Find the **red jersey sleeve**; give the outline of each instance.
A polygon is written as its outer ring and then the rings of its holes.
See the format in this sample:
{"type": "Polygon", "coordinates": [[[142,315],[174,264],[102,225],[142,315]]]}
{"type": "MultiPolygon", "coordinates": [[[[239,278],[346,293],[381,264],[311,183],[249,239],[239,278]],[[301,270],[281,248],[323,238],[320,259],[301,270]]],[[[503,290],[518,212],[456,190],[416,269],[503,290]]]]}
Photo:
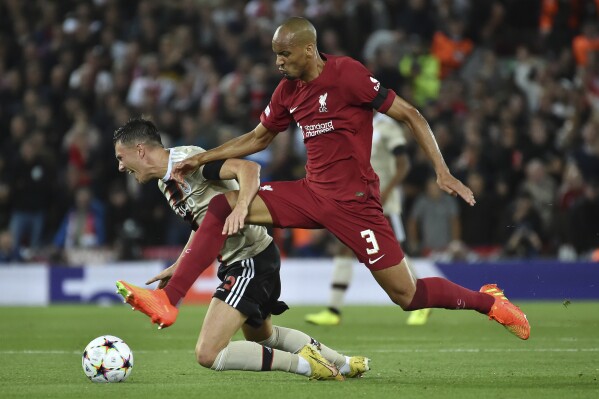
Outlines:
{"type": "Polygon", "coordinates": [[[347,93],[354,103],[361,105],[370,106],[381,112],[385,113],[390,107],[396,95],[394,91],[384,88],[377,79],[373,77],[369,70],[359,62],[350,58],[346,58],[340,68],[343,76],[342,81],[346,82],[347,93]]]}
{"type": "Polygon", "coordinates": [[[281,81],[273,93],[273,94],[269,103],[260,116],[261,123],[269,130],[277,133],[286,130],[293,119],[286,106],[283,105],[282,98],[283,98],[282,93],[284,81],[281,81]]]}

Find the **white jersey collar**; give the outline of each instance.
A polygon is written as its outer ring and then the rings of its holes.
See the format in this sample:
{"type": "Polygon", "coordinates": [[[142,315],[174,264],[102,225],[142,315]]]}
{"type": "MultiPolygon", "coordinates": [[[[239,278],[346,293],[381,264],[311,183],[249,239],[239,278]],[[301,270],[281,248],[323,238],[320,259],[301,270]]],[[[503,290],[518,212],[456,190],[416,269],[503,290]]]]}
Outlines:
{"type": "Polygon", "coordinates": [[[173,153],[172,149],[168,149],[169,153],[169,158],[168,162],[167,169],[165,176],[162,178],[163,182],[166,182],[171,179],[171,175],[173,164],[173,162],[172,157],[173,153]]]}

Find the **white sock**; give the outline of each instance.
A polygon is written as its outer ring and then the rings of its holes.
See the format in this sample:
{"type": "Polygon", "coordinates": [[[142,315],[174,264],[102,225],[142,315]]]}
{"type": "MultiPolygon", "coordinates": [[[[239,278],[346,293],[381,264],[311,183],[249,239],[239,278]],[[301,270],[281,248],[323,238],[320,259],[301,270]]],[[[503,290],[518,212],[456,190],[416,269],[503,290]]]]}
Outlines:
{"type": "MultiPolygon", "coordinates": [[[[282,371],[305,375],[304,368],[301,373],[298,370],[298,363],[302,361],[307,362],[298,355],[275,349],[264,347],[258,343],[247,341],[231,341],[217,356],[211,368],[217,371],[232,370],[255,371],[282,371]],[[269,370],[263,369],[264,363],[263,355],[270,354],[271,364],[269,370]],[[269,352],[264,352],[267,348],[269,352]]],[[[310,370],[309,364],[307,369],[310,370]]]]}
{"type": "Polygon", "coordinates": [[[350,371],[350,367],[349,362],[350,358],[347,356],[345,356],[345,364],[341,367],[339,367],[339,372],[343,375],[345,375],[349,373],[350,371]]]}
{"type": "MultiPolygon", "coordinates": [[[[297,353],[303,346],[312,342],[313,340],[310,336],[300,331],[279,326],[273,325],[273,334],[266,340],[260,342],[258,344],[292,353],[297,353]]],[[[336,351],[319,342],[321,353],[325,359],[339,367],[344,364],[344,356],[336,351]]]]}
{"type": "Polygon", "coordinates": [[[307,376],[311,376],[311,369],[310,365],[307,360],[299,356],[299,359],[296,371],[297,374],[299,374],[307,376]]]}

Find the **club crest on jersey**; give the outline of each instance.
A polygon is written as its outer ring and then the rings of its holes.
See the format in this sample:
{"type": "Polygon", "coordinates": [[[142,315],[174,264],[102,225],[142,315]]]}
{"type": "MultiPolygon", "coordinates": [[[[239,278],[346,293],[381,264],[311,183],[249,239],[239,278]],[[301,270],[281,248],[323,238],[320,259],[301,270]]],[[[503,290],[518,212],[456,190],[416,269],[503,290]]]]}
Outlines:
{"type": "Polygon", "coordinates": [[[183,193],[187,195],[191,193],[191,186],[188,182],[184,181],[181,183],[182,182],[177,182],[178,186],[180,187],[183,192],[183,193]]]}
{"type": "Polygon", "coordinates": [[[324,93],[323,95],[319,96],[319,102],[320,106],[319,108],[319,112],[324,113],[324,112],[328,112],[326,102],[328,94],[329,93],[324,93]]]}

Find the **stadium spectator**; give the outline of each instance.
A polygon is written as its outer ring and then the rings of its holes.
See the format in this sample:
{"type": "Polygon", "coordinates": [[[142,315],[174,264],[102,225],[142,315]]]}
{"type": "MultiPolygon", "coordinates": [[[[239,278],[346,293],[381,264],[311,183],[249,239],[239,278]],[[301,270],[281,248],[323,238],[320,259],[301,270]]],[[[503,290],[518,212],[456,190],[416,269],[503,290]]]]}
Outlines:
{"type": "Polygon", "coordinates": [[[73,205],[64,217],[60,227],[54,238],[54,245],[58,248],[67,250],[74,249],[97,248],[103,246],[106,242],[105,215],[105,207],[98,199],[94,198],[91,190],[87,187],[81,187],[76,190],[73,205]]]}
{"type": "Polygon", "coordinates": [[[443,194],[443,191],[438,187],[435,177],[429,177],[426,183],[426,191],[417,198],[414,204],[408,219],[408,245],[413,256],[424,255],[445,250],[452,241],[461,239],[461,228],[458,205],[454,198],[443,194]]]}
{"type": "Polygon", "coordinates": [[[542,220],[538,213],[535,209],[531,195],[527,192],[523,192],[518,195],[509,208],[505,219],[502,225],[505,226],[503,250],[507,256],[513,256],[521,258],[534,258],[541,254],[543,247],[542,235],[543,231],[542,220]]]}
{"type": "Polygon", "coordinates": [[[589,258],[591,252],[599,248],[599,236],[597,233],[597,227],[599,224],[599,184],[596,180],[592,180],[585,185],[584,191],[584,195],[575,202],[568,211],[567,224],[569,234],[566,242],[572,245],[578,254],[585,258],[589,258]]]}
{"type": "Polygon", "coordinates": [[[5,158],[0,154],[0,229],[4,229],[8,227],[10,219],[11,195],[11,182],[7,173],[8,168],[7,167],[5,158]]]}
{"type": "Polygon", "coordinates": [[[92,184],[99,177],[97,171],[100,164],[98,160],[101,143],[101,134],[97,127],[90,123],[88,115],[86,111],[82,109],[78,109],[74,114],[74,120],[72,125],[63,137],[62,146],[63,152],[67,158],[67,170],[71,173],[74,180],[71,181],[74,187],[84,186],[92,184]]]}
{"type": "Polygon", "coordinates": [[[558,201],[559,209],[561,213],[567,212],[578,199],[583,195],[585,188],[585,183],[582,174],[577,166],[574,162],[570,162],[565,166],[563,179],[558,191],[558,201]]]}
{"type": "Polygon", "coordinates": [[[557,188],[555,183],[550,175],[548,175],[546,165],[541,161],[537,159],[533,159],[525,165],[525,179],[520,186],[519,191],[525,192],[529,194],[535,209],[541,218],[542,222],[542,226],[543,236],[547,236],[553,226],[556,209],[556,196],[557,188]]]}
{"type": "Polygon", "coordinates": [[[122,237],[125,229],[125,224],[134,217],[134,210],[133,203],[123,183],[118,181],[113,183],[109,189],[108,197],[108,201],[106,205],[105,228],[106,234],[106,242],[111,245],[117,245],[116,241],[122,237]]]}
{"type": "Polygon", "coordinates": [[[473,42],[464,36],[464,22],[457,19],[450,19],[447,25],[447,31],[439,30],[433,36],[431,48],[431,52],[438,60],[440,64],[440,78],[445,79],[455,72],[459,70],[466,61],[473,49],[473,42]]]}
{"type": "Polygon", "coordinates": [[[572,156],[586,182],[599,176],[599,123],[594,120],[589,120],[582,128],[581,137],[582,135],[582,143],[573,151],[572,156]]]}
{"type": "Polygon", "coordinates": [[[127,103],[131,106],[139,110],[150,111],[159,106],[164,106],[175,92],[175,82],[169,77],[162,76],[160,72],[160,65],[157,55],[153,54],[147,54],[139,61],[143,71],[143,74],[137,77],[132,81],[127,97],[127,103]]]}
{"type": "Polygon", "coordinates": [[[431,11],[431,7],[430,1],[424,0],[410,0],[404,3],[398,14],[396,26],[404,32],[406,36],[411,36],[413,35],[421,38],[426,41],[432,39],[433,34],[437,27],[431,11]]]}
{"type": "Polygon", "coordinates": [[[9,230],[0,230],[0,264],[5,263],[14,263],[21,262],[23,259],[20,253],[14,244],[12,235],[9,230]]]}
{"type": "Polygon", "coordinates": [[[505,22],[506,10],[504,1],[500,0],[493,0],[489,1],[473,1],[469,2],[469,7],[467,19],[468,23],[466,27],[467,36],[471,37],[473,41],[482,45],[491,45],[497,42],[498,38],[501,33],[501,29],[505,22]]]}
{"type": "MultiPolygon", "coordinates": [[[[578,0],[565,0],[561,1],[551,0],[540,0],[540,12],[539,25],[541,36],[549,48],[557,48],[565,46],[572,42],[573,37],[581,30],[585,31],[589,24],[584,22],[597,17],[597,13],[599,6],[596,1],[582,2],[578,0]]],[[[583,53],[590,48],[578,42],[579,47],[575,46],[575,53],[577,50],[583,53]]]]}
{"type": "Polygon", "coordinates": [[[410,96],[416,105],[421,107],[438,98],[440,87],[440,67],[439,60],[431,54],[429,52],[425,42],[418,36],[410,36],[406,51],[399,61],[399,70],[402,76],[409,82],[407,87],[411,92],[410,96]]]}
{"type": "Polygon", "coordinates": [[[24,139],[18,147],[17,156],[10,168],[12,210],[10,220],[10,229],[14,242],[15,247],[20,251],[24,258],[28,258],[34,255],[42,246],[44,237],[44,229],[48,211],[52,198],[49,194],[52,190],[54,179],[54,169],[50,161],[44,154],[38,140],[33,135],[24,139]]]}
{"type": "Polygon", "coordinates": [[[579,70],[578,76],[580,77],[584,90],[584,98],[590,105],[593,115],[597,114],[599,110],[599,57],[593,57],[590,58],[589,65],[579,70]]]}
{"type": "Polygon", "coordinates": [[[473,249],[488,250],[499,244],[499,240],[497,236],[497,227],[500,217],[501,212],[497,212],[502,208],[497,196],[486,187],[486,181],[482,174],[475,172],[471,172],[467,177],[467,183],[474,193],[477,203],[475,207],[468,207],[461,203],[459,205],[459,214],[461,230],[461,240],[469,247],[473,249]]]}

